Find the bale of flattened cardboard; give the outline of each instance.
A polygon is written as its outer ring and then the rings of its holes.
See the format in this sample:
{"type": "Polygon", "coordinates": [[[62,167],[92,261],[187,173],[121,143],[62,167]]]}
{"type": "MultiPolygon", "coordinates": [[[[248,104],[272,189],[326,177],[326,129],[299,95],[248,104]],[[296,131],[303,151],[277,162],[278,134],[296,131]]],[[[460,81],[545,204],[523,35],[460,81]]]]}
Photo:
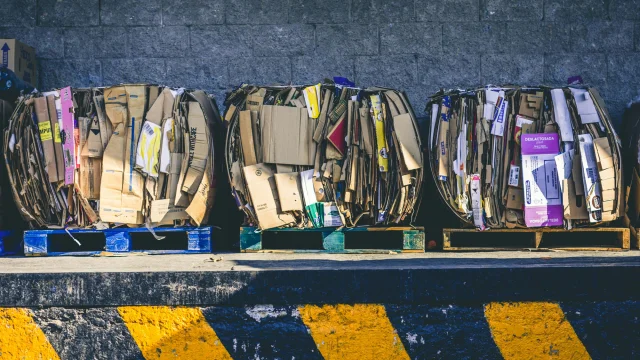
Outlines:
{"type": "Polygon", "coordinates": [[[443,199],[460,219],[482,230],[489,228],[542,227],[563,227],[597,226],[616,220],[624,215],[625,204],[622,160],[620,143],[602,99],[595,88],[583,87],[550,88],[546,87],[516,87],[506,86],[465,90],[441,91],[430,98],[426,109],[430,114],[429,157],[433,178],[443,199]]]}
{"type": "Polygon", "coordinates": [[[121,224],[152,227],[160,225],[200,225],[206,223],[215,197],[215,180],[222,168],[214,158],[214,136],[222,138],[222,123],[214,99],[203,92],[140,84],[131,84],[104,88],[84,89],[67,88],[24,96],[19,102],[5,133],[4,155],[15,201],[22,215],[33,228],[76,227],[90,227],[103,228],[121,224]]]}
{"type": "Polygon", "coordinates": [[[624,182],[627,193],[627,214],[629,225],[634,228],[640,227],[640,131],[640,101],[630,103],[624,113],[621,128],[621,132],[623,156],[623,162],[625,170],[625,177],[624,182]]]}
{"type": "Polygon", "coordinates": [[[225,120],[228,124],[226,147],[227,170],[236,204],[246,215],[245,223],[264,229],[280,227],[334,227],[364,225],[392,225],[413,222],[417,214],[423,179],[423,159],[416,119],[404,93],[395,90],[379,88],[358,89],[343,78],[336,82],[305,86],[262,86],[244,85],[227,94],[225,120]]]}

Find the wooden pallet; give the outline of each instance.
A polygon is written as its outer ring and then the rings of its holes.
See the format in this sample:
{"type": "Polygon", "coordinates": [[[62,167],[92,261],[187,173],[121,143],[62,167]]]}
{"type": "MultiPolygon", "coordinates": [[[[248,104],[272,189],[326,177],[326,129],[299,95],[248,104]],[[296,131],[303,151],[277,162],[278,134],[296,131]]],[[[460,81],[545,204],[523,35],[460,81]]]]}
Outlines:
{"type": "Polygon", "coordinates": [[[23,255],[22,240],[16,232],[9,230],[0,230],[0,256],[23,255]]]}
{"type": "Polygon", "coordinates": [[[559,228],[531,228],[509,229],[492,229],[481,232],[475,229],[443,229],[443,250],[454,251],[495,251],[533,249],[582,250],[619,251],[630,250],[630,233],[629,228],[577,228],[570,230],[559,228]],[[544,234],[553,234],[552,236],[558,238],[554,241],[545,242],[544,234]],[[599,239],[606,240],[605,237],[611,240],[598,245],[599,239]],[[559,239],[560,234],[568,234],[564,239],[559,239]],[[496,240],[501,240],[497,245],[496,240]]]}
{"type": "Polygon", "coordinates": [[[357,254],[400,252],[406,253],[415,252],[424,252],[425,246],[425,234],[423,228],[401,227],[384,227],[328,228],[299,229],[295,228],[279,229],[273,229],[260,232],[254,227],[240,227],[240,248],[242,252],[278,252],[307,253],[311,252],[320,253],[359,253],[357,254]]]}
{"type": "Polygon", "coordinates": [[[154,232],[159,236],[165,236],[163,240],[156,240],[146,228],[128,228],[124,227],[102,230],[75,229],[66,231],[62,230],[32,230],[24,232],[24,254],[28,256],[81,256],[101,254],[105,252],[121,253],[132,252],[155,254],[179,254],[210,253],[212,248],[211,227],[197,227],[155,228],[154,232]],[[79,246],[73,238],[81,242],[79,246]]]}

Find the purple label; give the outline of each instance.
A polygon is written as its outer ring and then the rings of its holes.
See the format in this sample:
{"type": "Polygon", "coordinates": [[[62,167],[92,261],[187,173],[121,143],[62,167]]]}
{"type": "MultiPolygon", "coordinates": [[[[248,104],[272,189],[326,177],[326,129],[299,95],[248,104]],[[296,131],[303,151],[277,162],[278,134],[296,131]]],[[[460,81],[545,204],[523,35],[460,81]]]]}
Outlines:
{"type": "Polygon", "coordinates": [[[550,205],[548,206],[541,206],[525,207],[525,222],[527,227],[563,226],[563,205],[550,205]]]}
{"type": "Polygon", "coordinates": [[[522,134],[521,139],[522,155],[551,154],[558,154],[559,152],[558,134],[554,133],[546,134],[522,134]]]}

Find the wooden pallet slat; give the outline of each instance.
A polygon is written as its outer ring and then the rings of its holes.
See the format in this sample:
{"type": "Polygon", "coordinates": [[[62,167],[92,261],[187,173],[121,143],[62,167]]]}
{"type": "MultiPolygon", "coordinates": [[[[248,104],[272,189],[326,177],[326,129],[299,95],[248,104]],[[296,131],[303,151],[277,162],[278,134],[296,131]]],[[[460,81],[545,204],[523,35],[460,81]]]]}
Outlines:
{"type": "Polygon", "coordinates": [[[240,252],[283,252],[306,253],[312,252],[325,253],[386,253],[390,251],[403,252],[424,252],[425,246],[425,234],[423,228],[401,227],[388,227],[322,228],[300,229],[294,228],[272,229],[261,232],[254,227],[240,227],[240,252]],[[279,238],[282,234],[300,236],[299,241],[287,242],[291,246],[284,248],[279,244],[279,238]],[[321,237],[322,242],[315,242],[318,246],[314,248],[306,248],[308,237],[321,237]],[[372,236],[377,235],[377,248],[367,248],[367,236],[372,236]],[[356,248],[349,245],[358,236],[358,243],[363,245],[356,248]],[[265,236],[271,237],[269,241],[264,240],[265,236]],[[269,246],[270,242],[277,246],[269,246]]]}
{"type": "Polygon", "coordinates": [[[491,251],[535,249],[577,250],[582,251],[589,250],[612,251],[622,251],[630,249],[630,232],[629,228],[623,227],[609,228],[611,227],[601,227],[599,228],[576,228],[569,230],[561,228],[526,228],[504,229],[492,229],[481,232],[476,229],[443,229],[443,250],[454,251],[491,251]],[[548,246],[544,240],[544,235],[549,233],[560,234],[569,234],[582,233],[586,235],[595,235],[603,233],[613,233],[616,237],[616,245],[603,245],[587,246],[579,241],[575,241],[575,245],[567,246],[548,246]],[[505,234],[510,233],[518,236],[518,241],[526,240],[526,236],[530,237],[529,246],[525,246],[517,245],[514,240],[513,246],[482,246],[484,242],[480,239],[474,239],[474,245],[452,245],[452,236],[466,236],[472,238],[474,233],[479,234],[505,234]]]}
{"type": "Polygon", "coordinates": [[[145,228],[117,228],[101,230],[83,229],[75,229],[66,231],[62,229],[48,230],[30,230],[24,232],[24,254],[28,256],[76,256],[101,254],[103,252],[123,253],[130,252],[140,252],[152,254],[177,254],[210,253],[212,249],[212,242],[211,235],[212,227],[182,227],[168,228],[155,228],[154,232],[159,236],[164,236],[166,239],[150,241],[141,238],[133,234],[151,233],[145,228]],[[76,244],[72,237],[82,237],[81,246],[76,244]],[[181,238],[178,242],[176,238],[184,234],[187,236],[186,244],[181,238]],[[74,250],[75,245],[78,249],[74,250]]]}

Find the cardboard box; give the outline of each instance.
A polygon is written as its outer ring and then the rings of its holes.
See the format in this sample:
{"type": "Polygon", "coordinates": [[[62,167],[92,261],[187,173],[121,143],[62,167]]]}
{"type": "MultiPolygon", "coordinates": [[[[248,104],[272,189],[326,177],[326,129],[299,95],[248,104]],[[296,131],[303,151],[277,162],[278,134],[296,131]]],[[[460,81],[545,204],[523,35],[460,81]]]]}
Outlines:
{"type": "Polygon", "coordinates": [[[2,57],[0,64],[0,67],[5,67],[13,71],[17,77],[37,88],[38,79],[36,53],[34,48],[14,39],[0,39],[0,50],[2,57]]]}
{"type": "Polygon", "coordinates": [[[563,208],[557,167],[555,157],[559,152],[558,134],[525,134],[521,136],[522,144],[522,161],[523,181],[525,196],[525,222],[528,227],[563,226],[563,208]]]}

